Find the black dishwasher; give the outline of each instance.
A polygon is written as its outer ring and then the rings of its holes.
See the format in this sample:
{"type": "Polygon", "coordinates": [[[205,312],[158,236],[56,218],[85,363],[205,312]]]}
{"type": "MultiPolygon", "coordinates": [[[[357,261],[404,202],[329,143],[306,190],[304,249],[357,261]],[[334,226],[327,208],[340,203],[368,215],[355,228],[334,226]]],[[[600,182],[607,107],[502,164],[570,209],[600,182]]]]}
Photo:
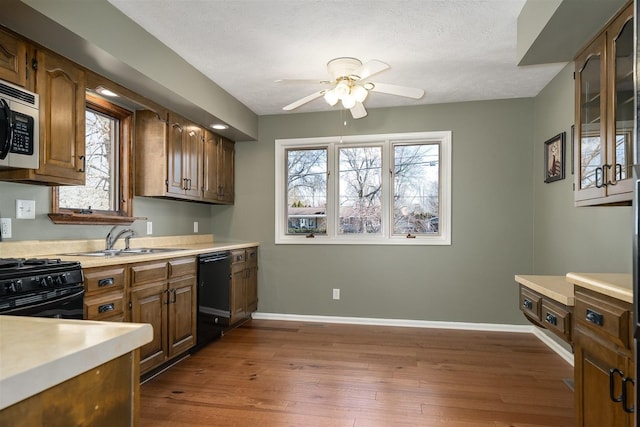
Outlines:
{"type": "Polygon", "coordinates": [[[231,269],[231,256],[229,251],[202,254],[198,255],[198,292],[197,337],[196,350],[222,336],[223,326],[228,325],[230,317],[230,291],[231,269]]]}

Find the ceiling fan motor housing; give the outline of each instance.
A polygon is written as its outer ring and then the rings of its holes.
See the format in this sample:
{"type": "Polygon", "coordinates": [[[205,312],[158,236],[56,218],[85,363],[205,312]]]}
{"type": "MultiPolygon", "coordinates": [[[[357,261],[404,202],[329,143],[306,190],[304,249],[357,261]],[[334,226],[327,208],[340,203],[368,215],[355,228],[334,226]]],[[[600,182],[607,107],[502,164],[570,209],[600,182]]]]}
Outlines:
{"type": "Polygon", "coordinates": [[[362,66],[362,62],[356,58],[348,57],[340,57],[332,60],[327,63],[327,69],[329,74],[334,81],[342,80],[343,79],[358,80],[361,76],[355,76],[353,72],[362,66]]]}

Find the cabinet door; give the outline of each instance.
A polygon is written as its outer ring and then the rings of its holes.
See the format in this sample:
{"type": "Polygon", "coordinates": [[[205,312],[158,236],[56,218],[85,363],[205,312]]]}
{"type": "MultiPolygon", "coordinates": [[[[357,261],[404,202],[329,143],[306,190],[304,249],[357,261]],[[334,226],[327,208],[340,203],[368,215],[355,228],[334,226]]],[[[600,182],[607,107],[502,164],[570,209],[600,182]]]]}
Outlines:
{"type": "Polygon", "coordinates": [[[618,397],[621,393],[622,376],[629,376],[633,373],[626,373],[627,363],[626,358],[615,351],[590,338],[588,334],[577,327],[575,334],[575,382],[577,413],[576,425],[582,427],[623,426],[632,426],[633,417],[624,411],[620,402],[614,402],[610,397],[610,370],[614,368],[620,369],[621,375],[615,377],[614,395],[618,397]]]}
{"type": "Polygon", "coordinates": [[[197,303],[196,286],[196,280],[195,276],[189,276],[169,283],[169,302],[168,306],[169,312],[169,358],[186,351],[195,345],[196,327],[196,307],[197,303]]]}
{"type": "Polygon", "coordinates": [[[167,305],[169,301],[169,292],[165,283],[161,283],[148,285],[143,287],[132,289],[130,298],[131,304],[131,321],[135,323],[148,323],[152,325],[153,329],[153,337],[151,341],[140,348],[141,373],[146,372],[166,360],[168,354],[167,305]]]}
{"type": "Polygon", "coordinates": [[[183,136],[183,160],[184,176],[183,178],[186,195],[199,200],[202,196],[203,153],[203,141],[202,128],[192,123],[187,123],[186,131],[183,136]]]}
{"type": "Polygon", "coordinates": [[[247,269],[246,267],[246,314],[249,318],[253,312],[257,311],[258,301],[258,271],[257,248],[250,248],[246,250],[247,269]]]}
{"type": "Polygon", "coordinates": [[[0,79],[4,80],[17,85],[24,87],[29,90],[32,90],[32,79],[30,79],[30,70],[29,65],[30,61],[27,43],[26,42],[10,33],[0,30],[0,79]]]}
{"type": "Polygon", "coordinates": [[[85,149],[85,73],[73,63],[57,55],[44,51],[38,51],[37,55],[38,61],[36,80],[36,91],[40,96],[40,165],[37,174],[52,177],[52,181],[72,185],[85,185],[84,167],[85,149]]]}
{"type": "Polygon", "coordinates": [[[246,276],[245,269],[245,262],[233,264],[232,267],[230,297],[230,324],[234,324],[246,318],[246,287],[245,280],[246,276]]]}
{"type": "Polygon", "coordinates": [[[219,157],[221,153],[219,148],[220,142],[220,137],[209,131],[205,131],[204,134],[203,161],[203,199],[212,202],[216,202],[219,200],[218,175],[218,170],[220,162],[219,157]]]}
{"type": "Polygon", "coordinates": [[[606,102],[605,65],[605,34],[602,34],[591,43],[584,52],[575,59],[576,75],[575,83],[576,103],[576,151],[577,155],[575,159],[575,202],[603,197],[606,195],[605,179],[602,166],[606,162],[605,139],[606,119],[605,110],[606,102]]]}
{"type": "Polygon", "coordinates": [[[611,25],[607,31],[607,37],[608,41],[607,50],[610,54],[610,59],[607,70],[608,84],[613,90],[609,91],[609,105],[611,105],[607,139],[609,140],[607,156],[609,166],[607,170],[609,175],[607,189],[608,196],[627,193],[631,195],[633,190],[632,173],[633,158],[634,121],[635,112],[634,107],[634,81],[633,76],[634,52],[633,8],[631,4],[611,25]]]}
{"type": "Polygon", "coordinates": [[[234,182],[235,146],[234,142],[225,138],[221,138],[220,148],[221,152],[219,155],[218,175],[219,197],[220,200],[226,203],[233,203],[234,199],[234,182]]]}
{"type": "Polygon", "coordinates": [[[168,145],[168,174],[167,193],[182,195],[185,193],[185,187],[183,165],[183,140],[186,129],[186,120],[175,114],[169,114],[168,145]]]}

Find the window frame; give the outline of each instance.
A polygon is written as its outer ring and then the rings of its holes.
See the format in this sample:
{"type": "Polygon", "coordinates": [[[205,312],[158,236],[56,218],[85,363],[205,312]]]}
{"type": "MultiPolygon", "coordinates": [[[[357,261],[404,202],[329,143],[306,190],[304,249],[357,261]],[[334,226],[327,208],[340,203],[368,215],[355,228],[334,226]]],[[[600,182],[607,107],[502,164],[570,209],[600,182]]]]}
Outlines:
{"type": "Polygon", "coordinates": [[[452,131],[435,131],[431,132],[420,132],[305,138],[275,139],[275,244],[354,244],[377,245],[451,245],[451,207],[452,131]],[[440,146],[439,169],[439,234],[393,235],[393,173],[393,146],[406,144],[436,143],[440,146]],[[338,234],[336,222],[339,217],[337,198],[339,193],[338,170],[338,147],[353,143],[353,146],[382,145],[382,232],[374,235],[338,234]],[[327,204],[326,212],[327,218],[327,235],[297,235],[287,234],[287,149],[326,148],[328,165],[327,204]]]}
{"type": "Polygon", "coordinates": [[[93,224],[102,225],[106,224],[121,225],[129,225],[137,219],[133,215],[133,180],[132,145],[134,112],[124,108],[94,94],[87,92],[85,110],[89,109],[115,118],[119,120],[118,175],[117,196],[117,210],[111,211],[101,210],[89,211],[78,209],[59,208],[59,192],[57,186],[52,187],[51,210],[49,216],[55,224],[93,224]]]}

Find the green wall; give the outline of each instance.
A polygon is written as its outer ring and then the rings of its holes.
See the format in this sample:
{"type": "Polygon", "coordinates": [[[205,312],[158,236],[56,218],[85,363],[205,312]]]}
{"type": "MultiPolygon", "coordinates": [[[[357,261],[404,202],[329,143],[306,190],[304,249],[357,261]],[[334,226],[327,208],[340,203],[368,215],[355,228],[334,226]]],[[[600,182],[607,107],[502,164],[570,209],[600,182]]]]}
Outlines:
{"type": "MultiPolygon", "coordinates": [[[[50,240],[97,239],[105,237],[111,226],[83,225],[57,225],[52,222],[47,215],[50,211],[51,201],[51,191],[50,187],[4,182],[0,182],[0,217],[12,219],[12,238],[4,241],[43,240],[50,240]],[[36,219],[16,219],[15,199],[36,200],[36,219]]],[[[193,234],[193,222],[198,220],[199,230],[198,234],[209,234],[213,231],[210,216],[211,209],[210,205],[139,197],[135,197],[133,203],[135,216],[139,218],[130,226],[141,236],[146,236],[146,225],[147,219],[153,223],[153,236],[174,235],[186,235],[193,234]]],[[[11,255],[4,252],[0,243],[0,257],[10,257],[11,255]]]]}
{"type": "Polygon", "coordinates": [[[535,99],[534,106],[533,178],[534,184],[534,259],[532,272],[539,274],[565,274],[572,271],[581,272],[604,272],[631,273],[632,265],[632,208],[627,206],[574,207],[572,186],[574,177],[571,173],[571,126],[574,122],[574,93],[573,64],[571,63],[560,72],[535,99]],[[567,150],[566,179],[548,184],[544,184],[544,141],[561,132],[566,132],[567,140],[567,150]]]}
{"type": "Polygon", "coordinates": [[[340,112],[267,116],[259,118],[259,142],[236,145],[236,203],[234,208],[216,207],[212,208],[214,233],[218,236],[260,241],[259,311],[277,313],[496,323],[526,323],[517,307],[517,287],[513,279],[514,274],[531,271],[533,223],[532,140],[533,99],[478,102],[373,110],[366,118],[343,125],[340,112]],[[274,245],[274,140],[279,138],[310,137],[331,135],[452,130],[452,246],[274,245]],[[332,288],[341,288],[341,301],[331,300],[332,288]]]}

